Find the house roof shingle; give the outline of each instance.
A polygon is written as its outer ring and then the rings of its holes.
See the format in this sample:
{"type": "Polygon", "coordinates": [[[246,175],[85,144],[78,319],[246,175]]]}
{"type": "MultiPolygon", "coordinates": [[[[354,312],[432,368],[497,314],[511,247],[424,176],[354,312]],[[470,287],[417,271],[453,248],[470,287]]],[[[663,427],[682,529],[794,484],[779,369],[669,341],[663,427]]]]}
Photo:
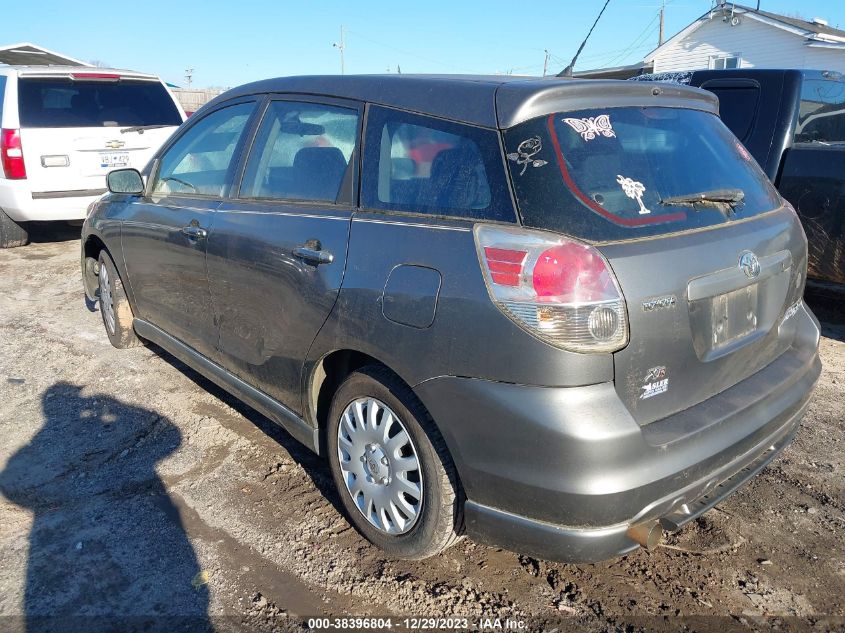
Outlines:
{"type": "Polygon", "coordinates": [[[735,6],[748,12],[755,13],[764,17],[784,23],[788,25],[814,33],[822,35],[828,35],[838,37],[845,38],[845,31],[825,25],[795,17],[790,17],[737,4],[735,6]]]}

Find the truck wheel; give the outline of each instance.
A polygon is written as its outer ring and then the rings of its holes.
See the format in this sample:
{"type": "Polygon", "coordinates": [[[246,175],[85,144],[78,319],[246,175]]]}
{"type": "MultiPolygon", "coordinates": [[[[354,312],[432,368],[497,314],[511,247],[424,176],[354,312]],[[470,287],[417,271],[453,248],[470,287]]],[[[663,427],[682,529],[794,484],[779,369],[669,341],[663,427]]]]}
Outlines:
{"type": "Polygon", "coordinates": [[[0,208],[0,248],[11,248],[26,245],[29,240],[28,233],[24,226],[14,221],[0,208]]]}
{"type": "Polygon", "coordinates": [[[393,557],[406,559],[421,559],[437,554],[458,540],[463,530],[463,494],[455,467],[443,439],[430,416],[411,389],[386,368],[372,365],[354,372],[344,381],[333,398],[328,421],[328,457],[333,477],[346,512],[357,530],[367,539],[393,557]]]}
{"type": "Polygon", "coordinates": [[[108,338],[115,348],[121,349],[139,346],[141,342],[135,333],[133,327],[133,314],[124,289],[122,281],[111,258],[104,249],[99,256],[99,271],[98,275],[99,283],[98,294],[101,314],[108,338]]]}

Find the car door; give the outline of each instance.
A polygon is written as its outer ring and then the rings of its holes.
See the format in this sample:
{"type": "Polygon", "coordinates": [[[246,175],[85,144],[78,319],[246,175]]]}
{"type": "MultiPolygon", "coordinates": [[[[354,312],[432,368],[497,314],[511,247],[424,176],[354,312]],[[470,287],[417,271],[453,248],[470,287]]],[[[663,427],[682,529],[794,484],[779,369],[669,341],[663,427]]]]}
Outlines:
{"type": "Polygon", "coordinates": [[[135,301],[136,314],[208,357],[214,358],[217,335],[207,278],[206,248],[213,223],[214,213],[230,186],[256,101],[248,100],[219,107],[194,122],[167,146],[154,167],[144,196],[131,205],[122,227],[122,244],[127,270],[135,301]]]}
{"type": "Polygon", "coordinates": [[[208,270],[211,295],[219,330],[219,350],[221,361],[230,371],[297,412],[301,412],[300,379],[304,359],[311,344],[334,304],[342,282],[351,220],[355,202],[361,108],[358,103],[329,99],[313,100],[306,97],[269,98],[243,171],[238,191],[222,203],[215,215],[215,225],[208,242],[208,270]]]}

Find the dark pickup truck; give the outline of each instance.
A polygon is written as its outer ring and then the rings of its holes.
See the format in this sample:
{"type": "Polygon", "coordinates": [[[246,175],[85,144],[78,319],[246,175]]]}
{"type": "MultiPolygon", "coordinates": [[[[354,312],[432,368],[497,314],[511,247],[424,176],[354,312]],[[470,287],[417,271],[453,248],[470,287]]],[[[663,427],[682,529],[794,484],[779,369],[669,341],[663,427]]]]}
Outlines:
{"type": "Polygon", "coordinates": [[[803,224],[809,244],[808,277],[818,280],[845,285],[845,84],[840,73],[827,71],[784,69],[731,69],[662,73],[637,76],[635,80],[674,82],[703,88],[716,94],[720,101],[720,115],[724,122],[743,143],[781,193],[795,208],[803,224]]]}

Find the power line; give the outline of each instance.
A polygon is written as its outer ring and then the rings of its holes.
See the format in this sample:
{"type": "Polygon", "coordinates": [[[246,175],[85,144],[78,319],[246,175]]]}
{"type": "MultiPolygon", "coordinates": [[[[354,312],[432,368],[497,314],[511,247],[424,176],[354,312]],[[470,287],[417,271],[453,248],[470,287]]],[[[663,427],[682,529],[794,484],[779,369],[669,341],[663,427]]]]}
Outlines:
{"type": "Polygon", "coordinates": [[[477,74],[477,71],[436,60],[419,55],[370,38],[358,32],[347,30],[346,33],[355,35],[359,38],[382,47],[426,62],[431,63],[447,68],[449,68],[473,74],[477,74]]]}
{"type": "Polygon", "coordinates": [[[601,66],[613,66],[618,60],[623,59],[646,39],[650,36],[655,29],[649,30],[655,23],[659,17],[659,12],[654,15],[652,19],[635,39],[617,55],[613,56],[609,61],[598,64],[601,66]]]}
{"type": "Polygon", "coordinates": [[[341,75],[345,75],[345,66],[344,53],[345,49],[344,28],[341,24],[340,31],[340,42],[333,43],[333,47],[338,48],[340,53],[341,71],[341,75]]]}
{"type": "Polygon", "coordinates": [[[615,57],[610,62],[606,62],[608,66],[612,66],[620,60],[624,59],[630,52],[633,52],[634,48],[642,44],[658,30],[658,25],[656,25],[649,30],[644,31],[627,49],[615,57]]]}

